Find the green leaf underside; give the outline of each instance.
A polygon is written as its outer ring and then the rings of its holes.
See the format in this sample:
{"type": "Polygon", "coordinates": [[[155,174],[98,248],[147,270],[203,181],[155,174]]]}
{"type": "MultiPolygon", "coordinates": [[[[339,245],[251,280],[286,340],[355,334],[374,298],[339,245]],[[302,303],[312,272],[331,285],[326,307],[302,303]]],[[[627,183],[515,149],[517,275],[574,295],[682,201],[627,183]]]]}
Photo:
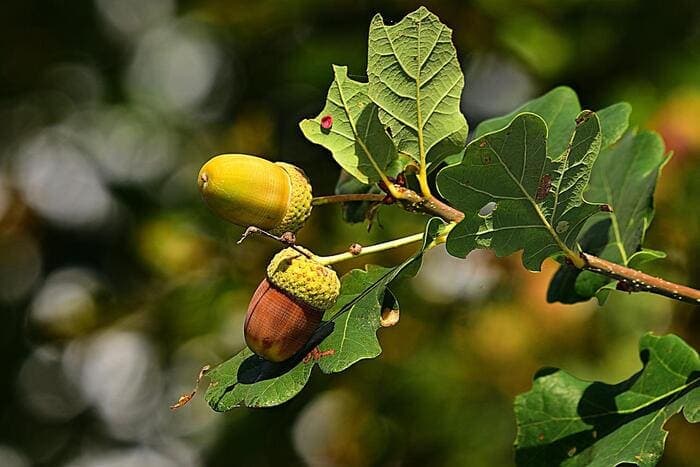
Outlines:
{"type": "Polygon", "coordinates": [[[385,24],[381,15],[376,15],[371,22],[369,34],[368,61],[369,96],[379,107],[379,119],[388,126],[399,152],[409,156],[420,163],[423,156],[428,164],[435,163],[450,155],[457,153],[463,148],[467,134],[467,123],[460,111],[460,100],[464,82],[464,78],[451,37],[452,31],[425,8],[421,7],[392,26],[385,24]]]}
{"type": "MultiPolygon", "coordinates": [[[[337,303],[323,315],[325,322],[304,350],[287,362],[277,363],[269,362],[259,357],[246,348],[230,359],[211,370],[207,375],[211,382],[204,397],[215,411],[226,411],[236,407],[270,407],[284,403],[300,392],[309,380],[313,366],[317,364],[324,373],[340,372],[362,359],[375,358],[382,352],[376,334],[380,326],[380,317],[382,305],[392,283],[402,278],[415,275],[419,269],[424,249],[437,235],[444,222],[437,218],[433,218],[427,223],[423,245],[416,254],[394,268],[387,268],[371,265],[365,270],[352,270],[341,279],[341,292],[337,303]],[[318,345],[319,358],[303,358],[306,354],[318,345]],[[344,313],[335,315],[354,301],[344,313]],[[328,320],[335,317],[331,324],[328,320]]],[[[394,306],[398,308],[394,298],[394,306]]]]}
{"type": "Polygon", "coordinates": [[[661,457],[667,433],[663,428],[667,420],[682,410],[686,419],[693,423],[700,421],[700,360],[697,353],[677,336],[671,335],[660,337],[649,334],[640,340],[640,354],[644,368],[627,380],[617,384],[610,384],[580,380],[562,370],[541,371],[530,391],[515,397],[515,411],[518,430],[515,444],[517,464],[525,466],[612,466],[627,462],[641,466],[654,466],[661,457]]]}
{"type": "Polygon", "coordinates": [[[466,214],[466,218],[451,231],[447,243],[447,250],[456,257],[464,257],[475,248],[492,248],[498,256],[505,256],[523,249],[523,265],[530,270],[539,270],[544,259],[553,254],[574,248],[578,234],[587,218],[599,210],[599,206],[586,202],[582,196],[600,147],[601,135],[599,121],[595,113],[585,110],[576,119],[576,129],[566,150],[560,157],[553,158],[547,154],[547,128],[543,119],[532,113],[519,114],[506,128],[485,135],[469,144],[461,164],[446,167],[438,174],[437,185],[440,192],[452,205],[466,214]],[[494,201],[496,205],[490,214],[479,215],[480,210],[494,201]]]}
{"type": "Polygon", "coordinates": [[[376,182],[381,179],[380,175],[397,157],[396,148],[378,117],[378,108],[370,99],[367,93],[368,84],[355,81],[347,77],[347,66],[333,66],[334,79],[329,89],[325,106],[318,116],[313,119],[306,119],[300,122],[300,128],[307,139],[324,147],[330,151],[338,164],[361,182],[366,183],[376,182]],[[332,126],[328,129],[322,128],[321,121],[324,116],[332,117],[332,126]]]}
{"type": "MultiPolygon", "coordinates": [[[[651,250],[639,250],[643,242],[645,233],[653,218],[653,195],[660,172],[666,160],[663,141],[656,133],[645,131],[638,133],[630,131],[616,144],[603,151],[594,165],[586,198],[593,202],[606,203],[612,207],[613,213],[597,213],[587,221],[582,230],[580,243],[583,250],[615,263],[636,267],[646,262],[665,256],[663,252],[651,250]]],[[[598,292],[611,281],[607,278],[587,271],[580,271],[569,266],[561,266],[553,278],[548,291],[548,300],[574,303],[587,300],[598,294],[599,301],[604,302],[608,291],[598,292]]]]}

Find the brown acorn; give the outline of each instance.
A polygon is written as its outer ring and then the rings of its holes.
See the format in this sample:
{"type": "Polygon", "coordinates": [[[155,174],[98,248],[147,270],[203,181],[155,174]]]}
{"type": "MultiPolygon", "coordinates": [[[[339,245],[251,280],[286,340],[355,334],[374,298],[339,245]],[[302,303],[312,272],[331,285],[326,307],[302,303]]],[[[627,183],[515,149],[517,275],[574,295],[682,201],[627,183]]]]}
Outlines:
{"type": "Polygon", "coordinates": [[[333,306],[339,295],[340,282],[335,272],[292,248],[288,248],[276,254],[267,269],[267,276],[259,285],[250,302],[245,320],[244,331],[246,342],[251,350],[260,356],[270,361],[279,362],[286,360],[303,348],[318,327],[325,311],[333,306]]]}

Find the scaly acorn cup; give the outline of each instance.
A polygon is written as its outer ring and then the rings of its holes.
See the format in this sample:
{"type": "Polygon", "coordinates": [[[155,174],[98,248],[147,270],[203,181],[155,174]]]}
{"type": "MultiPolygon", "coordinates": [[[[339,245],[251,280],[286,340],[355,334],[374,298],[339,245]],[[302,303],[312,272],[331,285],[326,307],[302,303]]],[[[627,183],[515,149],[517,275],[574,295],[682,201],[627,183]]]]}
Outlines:
{"type": "Polygon", "coordinates": [[[303,348],[318,327],[324,312],[335,304],[340,292],[340,282],[335,271],[305,256],[293,248],[286,248],[274,256],[267,268],[267,277],[260,283],[251,300],[247,312],[244,328],[245,341],[251,350],[266,360],[277,362],[286,360],[303,348]]]}
{"type": "Polygon", "coordinates": [[[312,194],[311,187],[303,171],[293,165],[281,162],[274,163],[259,157],[240,154],[227,154],[214,157],[204,164],[199,173],[198,186],[205,202],[217,215],[233,223],[244,227],[255,226],[277,235],[288,231],[295,232],[300,229],[310,214],[312,194]]]}

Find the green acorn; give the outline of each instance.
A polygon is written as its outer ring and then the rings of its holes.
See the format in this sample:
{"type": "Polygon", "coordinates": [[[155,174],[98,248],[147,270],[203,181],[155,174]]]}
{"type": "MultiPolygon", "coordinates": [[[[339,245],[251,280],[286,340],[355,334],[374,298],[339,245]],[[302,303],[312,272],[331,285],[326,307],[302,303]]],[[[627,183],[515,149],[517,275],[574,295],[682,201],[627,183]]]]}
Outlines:
{"type": "Polygon", "coordinates": [[[311,212],[312,189],[303,171],[293,165],[281,162],[274,163],[259,157],[240,154],[225,154],[214,157],[204,164],[199,173],[198,186],[205,202],[217,215],[237,225],[246,227],[255,226],[277,235],[288,231],[295,232],[301,228],[311,212]]]}

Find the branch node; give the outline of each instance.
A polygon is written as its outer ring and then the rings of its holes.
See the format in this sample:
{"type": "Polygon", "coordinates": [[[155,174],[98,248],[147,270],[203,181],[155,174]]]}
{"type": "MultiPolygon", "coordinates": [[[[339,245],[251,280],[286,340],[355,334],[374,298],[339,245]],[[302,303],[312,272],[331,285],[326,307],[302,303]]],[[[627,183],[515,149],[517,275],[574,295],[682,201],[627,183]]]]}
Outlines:
{"type": "Polygon", "coordinates": [[[280,238],[282,242],[286,243],[291,246],[296,244],[296,237],[294,233],[289,231],[283,233],[280,238]]]}

